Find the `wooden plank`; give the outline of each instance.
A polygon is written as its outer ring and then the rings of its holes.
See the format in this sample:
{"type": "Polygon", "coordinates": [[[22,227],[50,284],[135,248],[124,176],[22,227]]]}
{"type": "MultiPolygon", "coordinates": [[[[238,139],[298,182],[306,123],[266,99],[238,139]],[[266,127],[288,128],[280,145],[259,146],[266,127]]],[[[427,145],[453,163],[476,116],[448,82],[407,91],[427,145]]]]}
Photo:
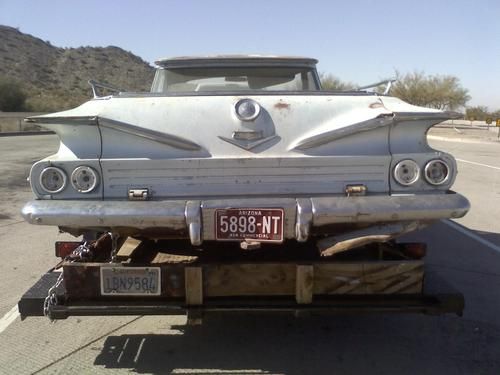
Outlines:
{"type": "Polygon", "coordinates": [[[387,262],[363,263],[364,273],[363,279],[367,289],[367,294],[385,294],[404,293],[409,294],[416,293],[420,293],[423,287],[424,266],[423,261],[403,261],[399,262],[387,262]]]}
{"type": "Polygon", "coordinates": [[[423,284],[423,277],[424,273],[422,261],[377,261],[373,262],[343,263],[320,263],[315,265],[314,282],[314,294],[380,294],[403,293],[412,294],[421,292],[423,284]]]}
{"type": "Polygon", "coordinates": [[[185,299],[187,305],[203,305],[203,284],[202,267],[185,267],[185,299]]]}
{"type": "Polygon", "coordinates": [[[155,257],[152,261],[151,263],[156,265],[161,264],[190,264],[195,262],[199,259],[198,258],[197,256],[192,256],[172,254],[160,252],[158,252],[155,257]]]}
{"type": "Polygon", "coordinates": [[[406,279],[398,282],[377,293],[388,294],[412,294],[421,293],[423,289],[423,280],[422,275],[418,274],[407,275],[409,276],[406,279]]]}
{"type": "MultiPolygon", "coordinates": [[[[298,303],[307,303],[315,295],[335,295],[418,294],[422,292],[424,271],[423,261],[380,261],[358,262],[314,262],[308,265],[293,263],[200,263],[200,258],[193,264],[189,258],[173,256],[164,263],[156,264],[161,267],[162,289],[161,298],[185,298],[186,303],[194,305],[202,304],[204,298],[215,297],[260,296],[289,296],[296,299],[298,303]]],[[[68,297],[74,300],[100,296],[100,268],[103,263],[71,263],[65,262],[63,266],[64,281],[68,297]]]]}
{"type": "Polygon", "coordinates": [[[369,262],[363,263],[363,272],[365,280],[372,282],[388,279],[396,276],[405,274],[410,273],[417,272],[423,269],[423,261],[401,261],[397,262],[385,261],[380,262],[369,262]]]}
{"type": "Polygon", "coordinates": [[[330,295],[335,294],[366,294],[366,289],[363,280],[363,267],[362,263],[315,263],[314,280],[314,294],[330,295]]]}
{"type": "Polygon", "coordinates": [[[137,248],[139,247],[142,241],[131,237],[127,237],[127,238],[120,248],[117,253],[117,260],[121,261],[129,259],[137,248]]]}
{"type": "Polygon", "coordinates": [[[239,264],[212,264],[204,266],[204,284],[205,295],[214,297],[239,296],[254,296],[295,295],[296,271],[296,265],[289,263],[258,263],[254,264],[244,263],[239,264]]]}
{"type": "Polygon", "coordinates": [[[313,297],[314,273],[314,265],[297,265],[296,270],[296,293],[295,291],[296,302],[299,304],[311,304],[313,297]]]}

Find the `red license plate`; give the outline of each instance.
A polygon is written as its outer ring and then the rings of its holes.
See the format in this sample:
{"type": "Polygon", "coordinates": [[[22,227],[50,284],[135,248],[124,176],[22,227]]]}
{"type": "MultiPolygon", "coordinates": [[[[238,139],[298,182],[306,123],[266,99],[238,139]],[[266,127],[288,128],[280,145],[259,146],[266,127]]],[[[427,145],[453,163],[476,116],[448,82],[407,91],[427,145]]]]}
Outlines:
{"type": "Polygon", "coordinates": [[[284,213],[283,209],[237,208],[239,209],[230,208],[232,209],[217,209],[215,217],[216,221],[216,240],[250,240],[262,242],[283,242],[284,213]]]}

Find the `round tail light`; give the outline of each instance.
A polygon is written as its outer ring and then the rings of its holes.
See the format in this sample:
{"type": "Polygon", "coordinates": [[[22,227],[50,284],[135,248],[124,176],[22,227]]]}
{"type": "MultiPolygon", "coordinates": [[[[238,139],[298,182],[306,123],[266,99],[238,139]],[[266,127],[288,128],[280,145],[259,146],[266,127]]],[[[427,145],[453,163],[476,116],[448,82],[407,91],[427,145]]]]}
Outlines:
{"type": "Polygon", "coordinates": [[[420,175],[420,169],[418,165],[415,161],[408,159],[400,161],[395,167],[394,170],[394,177],[397,182],[402,185],[407,186],[411,185],[417,181],[420,175]]]}
{"type": "Polygon", "coordinates": [[[90,167],[86,166],[80,166],[75,168],[71,176],[71,184],[78,192],[83,193],[88,193],[95,189],[99,181],[97,173],[90,167]]]}
{"type": "Polygon", "coordinates": [[[55,167],[46,167],[41,173],[39,178],[39,182],[42,189],[49,193],[53,194],[61,192],[66,186],[67,182],[67,178],[65,173],[62,169],[55,167]]]}
{"type": "Polygon", "coordinates": [[[436,185],[441,185],[448,181],[450,174],[450,169],[448,165],[444,161],[435,159],[437,160],[432,160],[427,163],[424,170],[424,175],[426,180],[429,184],[436,185]]]}

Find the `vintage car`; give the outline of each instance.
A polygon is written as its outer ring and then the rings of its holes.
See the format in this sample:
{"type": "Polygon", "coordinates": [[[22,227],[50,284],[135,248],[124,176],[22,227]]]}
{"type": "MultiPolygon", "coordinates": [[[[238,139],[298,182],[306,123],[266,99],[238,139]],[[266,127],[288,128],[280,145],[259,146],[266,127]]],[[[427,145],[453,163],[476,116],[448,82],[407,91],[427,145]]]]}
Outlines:
{"type": "Polygon", "coordinates": [[[309,58],[246,55],[241,56],[187,57],[160,59],[150,93],[119,92],[105,96],[98,96],[99,84],[92,83],[95,98],[71,110],[26,119],[56,132],[60,139],[59,152],[34,164],[28,177],[36,199],[23,206],[22,215],[31,224],[55,226],[74,235],[110,232],[117,237],[129,236],[148,239],[182,238],[197,248],[209,241],[234,241],[244,248],[265,242],[281,244],[287,241],[314,241],[325,256],[375,241],[387,241],[440,219],[462,217],[469,209],[468,199],[450,190],[457,173],[456,162],[451,155],[431,148],[425,139],[429,128],[457,114],[410,105],[397,98],[364,90],[339,92],[322,90],[316,67],[317,60],[309,58]]]}

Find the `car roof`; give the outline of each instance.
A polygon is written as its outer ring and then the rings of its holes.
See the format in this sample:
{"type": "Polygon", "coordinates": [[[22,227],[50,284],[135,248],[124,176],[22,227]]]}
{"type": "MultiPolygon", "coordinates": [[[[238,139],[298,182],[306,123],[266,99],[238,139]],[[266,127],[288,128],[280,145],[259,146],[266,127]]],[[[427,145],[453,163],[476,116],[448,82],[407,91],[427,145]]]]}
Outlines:
{"type": "Polygon", "coordinates": [[[259,55],[248,55],[224,55],[202,56],[186,56],[158,59],[155,63],[159,66],[165,68],[207,67],[245,66],[301,66],[314,67],[319,61],[312,58],[296,56],[259,55]]]}

